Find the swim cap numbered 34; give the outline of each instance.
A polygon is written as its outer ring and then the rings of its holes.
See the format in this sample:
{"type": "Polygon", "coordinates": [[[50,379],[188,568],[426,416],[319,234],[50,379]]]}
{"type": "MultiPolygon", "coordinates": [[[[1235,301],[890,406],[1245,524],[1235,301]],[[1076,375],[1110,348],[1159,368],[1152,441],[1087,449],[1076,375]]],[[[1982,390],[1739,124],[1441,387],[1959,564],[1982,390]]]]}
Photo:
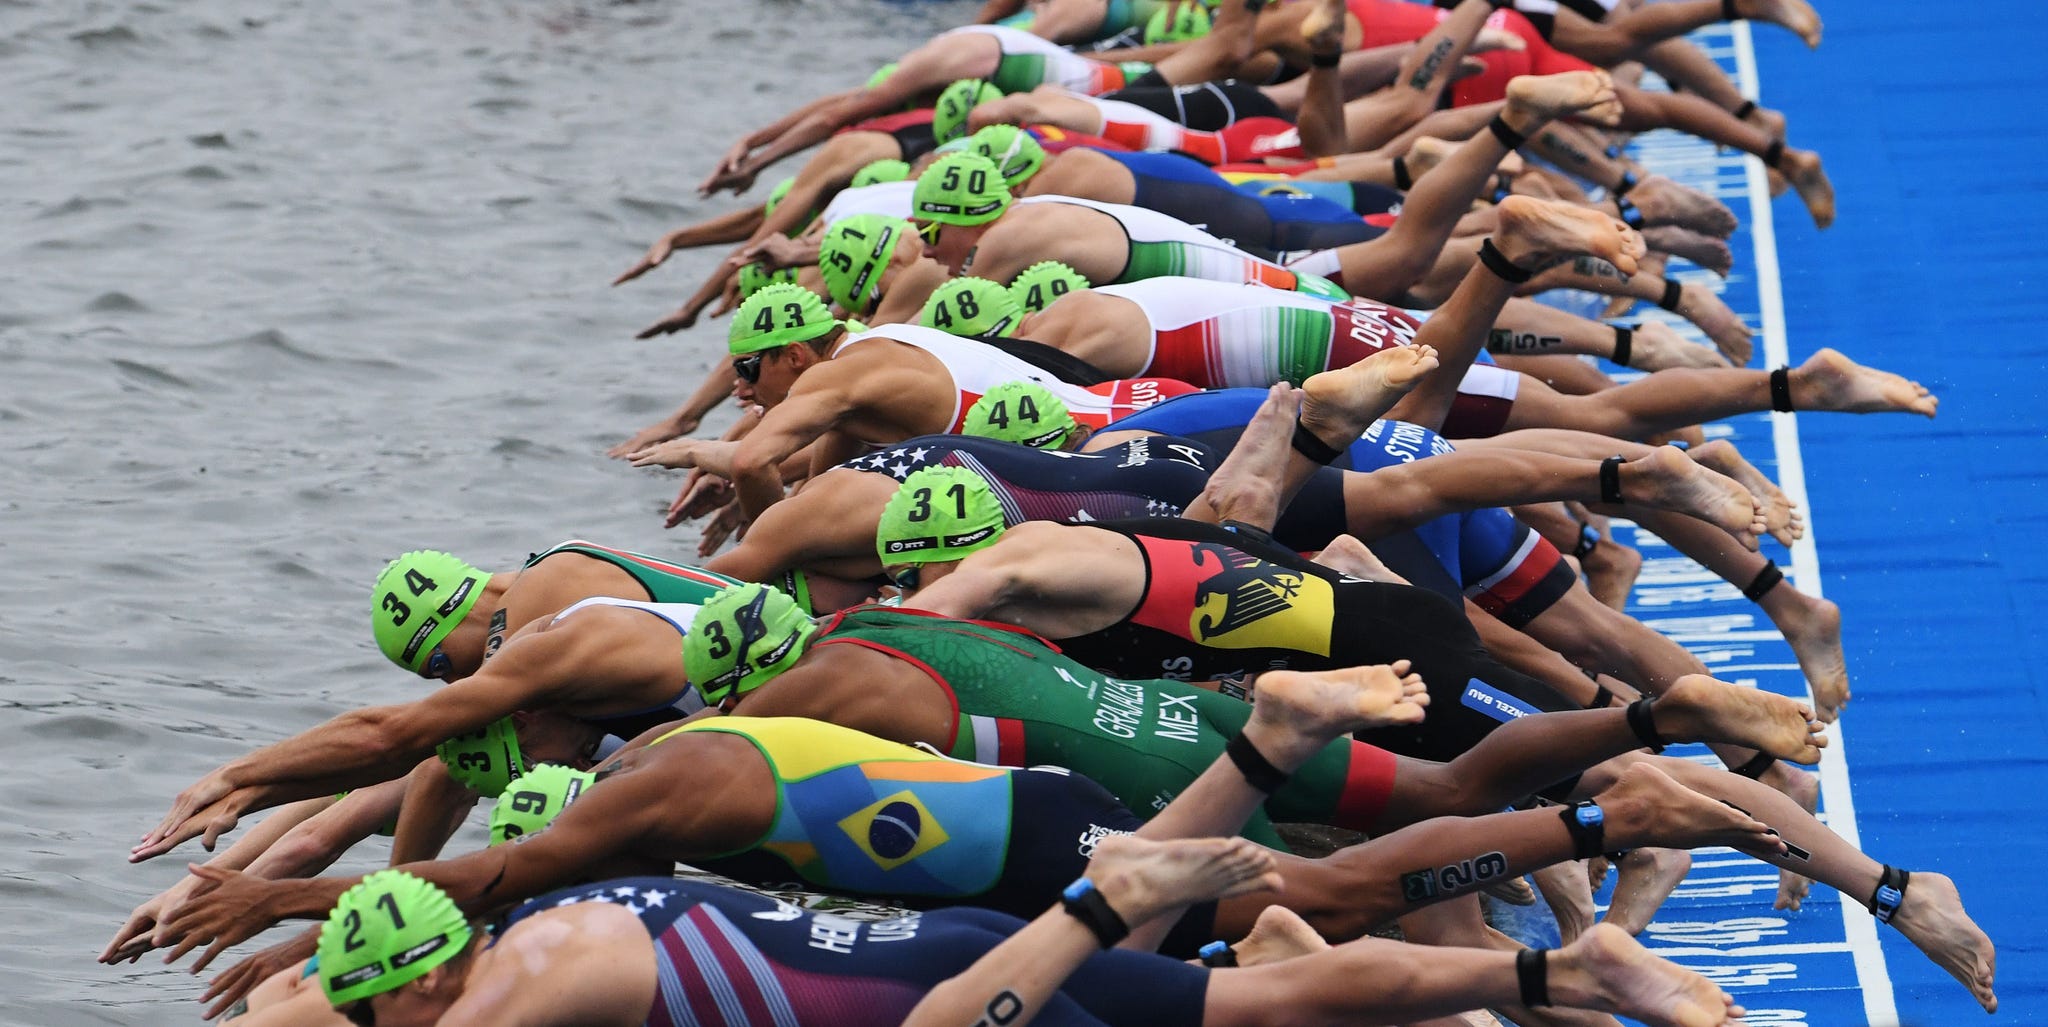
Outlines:
{"type": "Polygon", "coordinates": [[[417,674],[423,670],[435,648],[456,628],[481,595],[490,575],[447,553],[438,551],[411,551],[395,559],[379,574],[372,595],[372,634],[382,653],[394,662],[417,674]]]}
{"type": "Polygon", "coordinates": [[[331,1005],[338,1008],[405,985],[462,953],[472,939],[472,929],[456,904],[439,887],[403,871],[383,870],[368,875],[342,895],[320,930],[317,946],[318,974],[331,1005]]]}

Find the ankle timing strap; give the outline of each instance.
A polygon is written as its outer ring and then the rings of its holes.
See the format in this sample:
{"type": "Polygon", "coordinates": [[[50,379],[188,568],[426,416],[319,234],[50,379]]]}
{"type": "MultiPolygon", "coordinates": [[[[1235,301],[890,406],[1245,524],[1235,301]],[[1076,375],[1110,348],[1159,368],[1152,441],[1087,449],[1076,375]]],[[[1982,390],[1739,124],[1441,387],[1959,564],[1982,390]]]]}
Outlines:
{"type": "Polygon", "coordinates": [[[1617,184],[1610,191],[1610,198],[1617,199],[1625,196],[1640,182],[1632,171],[1625,170],[1617,184]]]}
{"type": "Polygon", "coordinates": [[[1284,785],[1290,776],[1273,765],[1241,731],[1230,739],[1225,748],[1225,752],[1236,766],[1249,784],[1256,789],[1270,795],[1284,785]]]}
{"type": "Polygon", "coordinates": [[[1787,366],[1776,369],[1770,372],[1769,380],[1772,410],[1782,412],[1790,412],[1794,411],[1789,379],[1790,368],[1787,366]]]}
{"type": "Polygon", "coordinates": [[[1312,52],[1310,56],[1310,63],[1312,68],[1330,69],[1338,67],[1341,61],[1342,51],[1328,53],[1312,52]]]}
{"type": "Polygon", "coordinates": [[[1604,843],[1604,811],[1594,802],[1589,800],[1579,802],[1562,808],[1560,812],[1561,819],[1572,839],[1575,859],[1586,859],[1602,855],[1606,850],[1604,843]]]}
{"type": "Polygon", "coordinates": [[[1742,16],[1737,12],[1736,0],[1722,0],[1722,21],[1729,21],[1741,20],[1742,16]]]}
{"type": "Polygon", "coordinates": [[[1603,685],[1598,685],[1593,699],[1585,708],[1589,710],[1597,710],[1609,708],[1616,696],[1612,690],[1603,685]]]}
{"type": "Polygon", "coordinates": [[[1551,1005],[1547,989],[1547,950],[1522,949],[1517,952],[1515,965],[1522,1005],[1526,1007],[1539,1007],[1551,1005]]]}
{"type": "Polygon", "coordinates": [[[1614,325],[1615,341],[1611,362],[1622,367],[1628,367],[1632,354],[1632,343],[1636,325],[1614,325]]]}
{"type": "Polygon", "coordinates": [[[1298,419],[1291,440],[1291,446],[1295,451],[1316,464],[1327,466],[1343,455],[1343,450],[1329,445],[1300,424],[1298,419]]]}
{"type": "Polygon", "coordinates": [[[1742,591],[1743,596],[1753,602],[1759,601],[1785,578],[1781,570],[1774,562],[1767,561],[1765,567],[1761,569],[1752,581],[1742,591]]]}
{"type": "Polygon", "coordinates": [[[1508,126],[1501,115],[1497,114],[1487,123],[1487,128],[1505,148],[1512,151],[1518,149],[1526,143],[1526,137],[1508,126]]]}
{"type": "Polygon", "coordinates": [[[1624,197],[1616,196],[1614,200],[1621,220],[1633,228],[1640,230],[1644,227],[1645,217],[1639,209],[1624,197]]]}
{"type": "Polygon", "coordinates": [[[1666,277],[1664,281],[1664,288],[1662,296],[1657,300],[1657,305],[1664,310],[1677,313],[1682,299],[1682,284],[1673,279],[1666,277]]]}
{"type": "Polygon", "coordinates": [[[1591,553],[1598,546],[1600,539],[1598,532],[1592,525],[1581,525],[1578,539],[1571,553],[1574,557],[1582,559],[1591,553]]]}
{"type": "Polygon", "coordinates": [[[1633,733],[1651,749],[1661,751],[1667,743],[1656,730],[1653,711],[1654,697],[1644,697],[1629,704],[1625,710],[1627,723],[1633,733]]]}
{"type": "Polygon", "coordinates": [[[1768,167],[1776,169],[1783,158],[1785,147],[1784,139],[1773,139],[1761,156],[1762,162],[1768,167]]]}
{"type": "Polygon", "coordinates": [[[1755,757],[1738,767],[1730,768],[1731,772],[1756,781],[1776,763],[1776,759],[1768,754],[1759,752],[1755,757]]]}
{"type": "Polygon", "coordinates": [[[1602,459],[1599,468],[1599,486],[1601,503],[1620,505],[1625,503],[1620,484],[1619,470],[1625,459],[1621,456],[1617,455],[1602,459]]]}
{"type": "Polygon", "coordinates": [[[1873,893],[1871,901],[1871,911],[1880,923],[1889,923],[1903,902],[1903,894],[1909,883],[1910,873],[1886,864],[1882,870],[1879,883],[1873,893]]]}
{"type": "Polygon", "coordinates": [[[1230,968],[1239,966],[1235,949],[1224,941],[1216,940],[1203,945],[1198,951],[1199,960],[1205,966],[1215,968],[1230,968]]]}
{"type": "Polygon", "coordinates": [[[1063,890],[1061,900],[1064,910],[1088,928],[1104,949],[1112,948],[1129,934],[1128,926],[1121,916],[1112,908],[1090,880],[1084,877],[1075,880],[1063,890]]]}
{"type": "Polygon", "coordinates": [[[1533,272],[1515,265],[1504,256],[1489,237],[1483,241],[1479,250],[1479,260],[1487,269],[1507,283],[1514,284],[1526,283],[1533,276],[1533,272]]]}
{"type": "Polygon", "coordinates": [[[1746,99],[1741,105],[1732,112],[1733,116],[1739,120],[1745,120],[1757,111],[1758,105],[1755,101],[1746,99]]]}
{"type": "Polygon", "coordinates": [[[1392,168],[1394,184],[1398,190],[1406,191],[1412,188],[1414,181],[1406,162],[1405,156],[1396,156],[1392,162],[1392,168]]]}

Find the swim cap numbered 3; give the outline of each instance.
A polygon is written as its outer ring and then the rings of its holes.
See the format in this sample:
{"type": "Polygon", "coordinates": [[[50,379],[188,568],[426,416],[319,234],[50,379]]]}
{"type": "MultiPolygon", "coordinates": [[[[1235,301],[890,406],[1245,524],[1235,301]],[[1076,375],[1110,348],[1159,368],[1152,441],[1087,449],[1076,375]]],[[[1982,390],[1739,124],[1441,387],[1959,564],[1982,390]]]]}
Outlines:
{"type": "Polygon", "coordinates": [[[953,561],[996,543],[1006,526],[1002,506],[984,478],[962,467],[936,466],[921,469],[908,476],[883,509],[877,533],[877,552],[883,566],[953,561]]]}
{"type": "Polygon", "coordinates": [[[999,384],[975,402],[964,419],[960,434],[990,438],[1048,450],[1060,450],[1080,427],[1062,400],[1039,384],[1021,381],[999,384]]]}
{"type": "Polygon", "coordinates": [[[909,179],[911,169],[909,164],[901,160],[884,158],[871,162],[856,172],[850,182],[850,186],[855,188],[884,183],[905,181],[909,179]]]}
{"type": "Polygon", "coordinates": [[[962,79],[953,82],[942,90],[934,105],[932,131],[937,141],[942,144],[966,135],[966,121],[971,111],[978,105],[1001,98],[1004,94],[994,86],[982,79],[962,79]]]}
{"type": "Polygon", "coordinates": [[[913,195],[913,214],[915,218],[935,223],[966,226],[979,225],[995,220],[1007,210],[1012,198],[999,168],[987,158],[974,151],[946,154],[927,167],[917,180],[913,195]]]}
{"type": "Polygon", "coordinates": [[[800,285],[784,283],[768,285],[745,300],[734,313],[729,332],[729,352],[737,356],[807,341],[823,336],[839,326],[825,303],[815,292],[800,285]]]}
{"type": "Polygon", "coordinates": [[[380,574],[373,589],[372,628],[376,643],[388,659],[415,673],[422,672],[435,648],[456,628],[481,595],[490,575],[447,553],[438,551],[409,551],[391,562],[380,574]]]}
{"type": "Polygon", "coordinates": [[[1068,293],[1091,288],[1089,280],[1072,267],[1059,261],[1047,260],[1031,265],[1013,279],[1010,288],[1013,297],[1026,313],[1040,312],[1068,293]]]}
{"type": "Polygon", "coordinates": [[[558,764],[541,764],[512,781],[503,788],[490,818],[488,845],[499,845],[542,830],[594,783],[595,774],[558,764]]]}
{"type": "Polygon", "coordinates": [[[331,1004],[338,1008],[405,985],[464,952],[473,932],[457,905],[437,886],[403,871],[383,870],[371,874],[342,894],[320,930],[317,946],[320,982],[331,1004]]]}
{"type": "Polygon", "coordinates": [[[741,268],[738,274],[738,290],[742,301],[771,284],[784,283],[795,284],[797,280],[797,272],[796,268],[771,269],[761,262],[754,262],[741,268]]]}
{"type": "Polygon", "coordinates": [[[881,293],[881,281],[892,259],[899,240],[913,229],[909,221],[880,214],[857,214],[838,220],[827,229],[820,242],[819,267],[832,300],[850,313],[863,314],[872,310],[881,293]]]}
{"type": "Polygon", "coordinates": [[[437,746],[436,753],[446,766],[451,777],[469,789],[483,796],[497,795],[514,778],[526,770],[513,719],[509,715],[478,730],[448,739],[437,746]]]}
{"type": "Polygon", "coordinates": [[[747,583],[726,588],[708,600],[697,613],[683,643],[685,672],[708,706],[716,706],[730,696],[743,695],[769,681],[795,663],[818,628],[787,594],[767,584],[747,583]]]}
{"type": "Polygon", "coordinates": [[[1014,189],[1023,184],[1041,169],[1046,160],[1046,154],[1041,144],[1028,132],[1014,125],[998,124],[985,127],[969,138],[970,148],[988,159],[1000,169],[1007,187],[1014,189]]]}
{"type": "Polygon", "coordinates": [[[963,275],[936,288],[920,312],[919,324],[958,336],[967,337],[1004,334],[1021,320],[1022,312],[1006,287],[987,279],[963,275]]]}

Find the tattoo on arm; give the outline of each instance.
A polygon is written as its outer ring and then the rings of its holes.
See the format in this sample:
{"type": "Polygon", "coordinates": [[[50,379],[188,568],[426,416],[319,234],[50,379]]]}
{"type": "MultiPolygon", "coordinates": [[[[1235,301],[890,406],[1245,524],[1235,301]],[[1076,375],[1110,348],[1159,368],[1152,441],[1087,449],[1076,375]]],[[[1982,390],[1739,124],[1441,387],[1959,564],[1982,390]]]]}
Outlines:
{"type": "Polygon", "coordinates": [[[1544,353],[1561,347],[1564,342],[1562,336],[1548,335],[1497,328],[1490,331],[1487,346],[1489,352],[1508,355],[1544,353]]]}
{"type": "Polygon", "coordinates": [[[976,1022],[975,1027],[1000,1027],[1015,1022],[1025,1010],[1025,1002],[1014,992],[1006,988],[990,999],[985,1007],[983,1016],[976,1022]]]}
{"type": "Polygon", "coordinates": [[[1424,58],[1409,82],[1410,87],[1417,90],[1426,89],[1442,67],[1455,46],[1454,40],[1444,38],[1439,40],[1433,48],[1424,58]]]}

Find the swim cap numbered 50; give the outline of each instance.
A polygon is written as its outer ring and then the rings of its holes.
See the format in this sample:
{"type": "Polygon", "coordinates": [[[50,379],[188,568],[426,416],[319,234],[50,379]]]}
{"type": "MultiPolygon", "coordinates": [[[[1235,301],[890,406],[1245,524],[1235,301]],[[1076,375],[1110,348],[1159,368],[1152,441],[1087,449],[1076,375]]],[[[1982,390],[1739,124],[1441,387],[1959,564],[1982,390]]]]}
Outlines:
{"type": "Polygon", "coordinates": [[[877,533],[877,553],[884,566],[955,561],[997,542],[1006,525],[1002,507],[985,479],[962,467],[931,466],[911,473],[884,507],[877,533]]]}
{"type": "Polygon", "coordinates": [[[932,292],[921,312],[919,321],[921,325],[964,337],[1005,334],[1021,320],[1022,312],[1006,287],[987,279],[964,275],[945,283],[932,292]]]}
{"type": "Polygon", "coordinates": [[[464,952],[473,932],[457,905],[437,886],[403,871],[385,870],[366,875],[361,882],[343,893],[320,930],[317,946],[319,980],[331,1004],[337,1008],[401,987],[464,952]]]}
{"type": "Polygon", "coordinates": [[[686,673],[708,706],[716,706],[729,696],[742,695],[768,682],[795,663],[818,628],[787,594],[767,584],[747,583],[726,588],[708,600],[697,613],[682,645],[686,673]]]}
{"type": "Polygon", "coordinates": [[[394,662],[417,674],[422,671],[436,647],[456,628],[481,595],[490,575],[447,553],[438,551],[411,551],[395,559],[380,573],[373,591],[372,620],[373,637],[382,652],[394,662]]]}
{"type": "Polygon", "coordinates": [[[542,830],[594,783],[595,774],[558,764],[541,764],[513,780],[503,788],[490,818],[488,845],[499,845],[542,830]]]}
{"type": "Polygon", "coordinates": [[[945,155],[927,167],[917,180],[913,193],[913,217],[926,221],[961,226],[979,225],[995,220],[1007,210],[1011,199],[1006,182],[997,166],[978,152],[959,152],[945,155]]]}

